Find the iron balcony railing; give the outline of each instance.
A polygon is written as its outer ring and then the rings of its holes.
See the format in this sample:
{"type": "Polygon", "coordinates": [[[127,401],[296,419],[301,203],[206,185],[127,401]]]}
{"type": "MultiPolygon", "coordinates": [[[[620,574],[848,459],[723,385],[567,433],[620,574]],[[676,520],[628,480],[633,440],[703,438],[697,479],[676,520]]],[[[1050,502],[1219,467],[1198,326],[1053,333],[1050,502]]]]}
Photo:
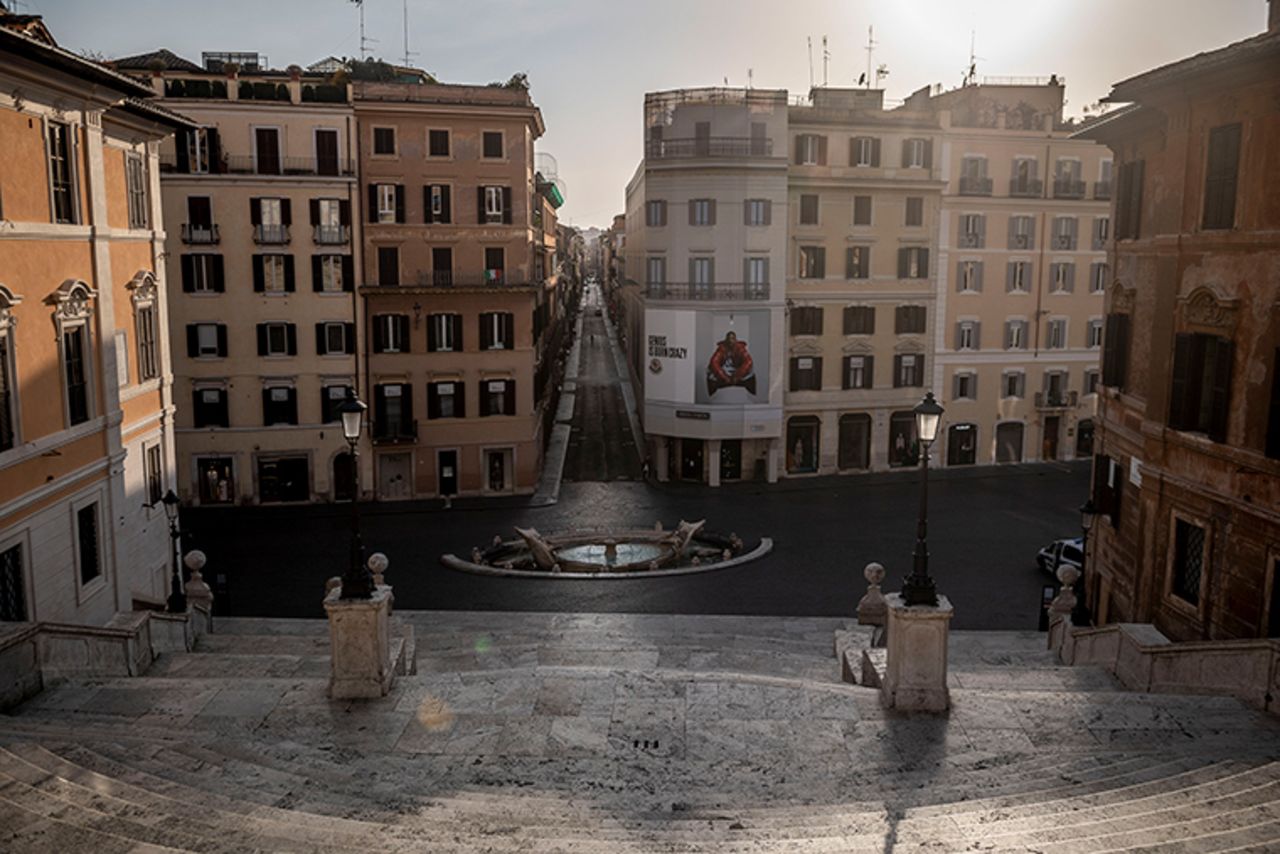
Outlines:
{"type": "Polygon", "coordinates": [[[1110,200],[1112,192],[1112,181],[1098,181],[1094,183],[1093,199],[1098,200],[1110,200]]]}
{"type": "Polygon", "coordinates": [[[182,241],[187,244],[216,244],[220,242],[219,228],[217,224],[207,223],[182,223],[182,241]]]}
{"type": "Polygon", "coordinates": [[[958,244],[960,248],[983,248],[984,244],[984,235],[981,233],[960,233],[958,236],[958,244]]]}
{"type": "Polygon", "coordinates": [[[379,421],[375,419],[373,425],[372,437],[374,443],[378,445],[409,444],[416,443],[418,436],[418,420],[393,422],[379,421]]]}
{"type": "Polygon", "coordinates": [[[1077,405],[1078,391],[1043,392],[1036,392],[1034,396],[1034,404],[1037,409],[1057,409],[1072,408],[1077,405]]]}
{"type": "Polygon", "coordinates": [[[1015,179],[1010,179],[1009,190],[1009,196],[1013,197],[1032,198],[1037,198],[1042,196],[1043,192],[1043,181],[1039,179],[1015,179]]]}
{"type": "Polygon", "coordinates": [[[1075,251],[1077,244],[1077,239],[1075,235],[1069,234],[1058,234],[1053,236],[1052,247],[1054,250],[1065,251],[1075,251]]]}
{"type": "Polygon", "coordinates": [[[1009,249],[1030,249],[1034,247],[1033,235],[1016,233],[1010,236],[1009,245],[1009,249]]]}
{"type": "Polygon", "coordinates": [[[1055,199],[1083,199],[1085,196],[1085,183],[1083,180],[1056,178],[1053,184],[1055,199]]]}
{"type": "Polygon", "coordinates": [[[770,284],[766,282],[760,283],[721,283],[651,282],[646,285],[646,295],[648,299],[663,300],[711,301],[761,301],[768,300],[770,296],[770,284]]]}
{"type": "Polygon", "coordinates": [[[658,159],[671,158],[714,157],[772,157],[773,141],[767,138],[735,137],[696,137],[658,140],[650,140],[646,145],[646,157],[658,159]]]}
{"type": "Polygon", "coordinates": [[[972,176],[961,176],[959,190],[960,195],[980,196],[988,196],[992,195],[993,181],[990,177],[972,176]]]}
{"type": "Polygon", "coordinates": [[[365,288],[391,290],[397,288],[506,288],[531,287],[545,284],[545,280],[535,280],[517,273],[497,270],[480,273],[461,273],[450,271],[419,271],[416,276],[408,276],[398,282],[366,282],[365,288]]]}
{"type": "Polygon", "coordinates": [[[315,225],[313,229],[313,239],[316,244],[325,245],[339,245],[348,243],[350,239],[350,226],[340,225],[315,225]]]}
{"type": "Polygon", "coordinates": [[[290,240],[290,233],[289,226],[280,224],[259,224],[254,227],[254,240],[256,244],[271,245],[287,244],[290,240]]]}
{"type": "Polygon", "coordinates": [[[287,157],[260,155],[223,155],[220,161],[210,163],[207,171],[196,171],[191,169],[189,164],[186,170],[179,170],[176,154],[167,154],[160,157],[160,171],[164,174],[178,173],[185,174],[206,174],[316,176],[350,177],[355,175],[354,161],[349,159],[305,157],[287,157]]]}

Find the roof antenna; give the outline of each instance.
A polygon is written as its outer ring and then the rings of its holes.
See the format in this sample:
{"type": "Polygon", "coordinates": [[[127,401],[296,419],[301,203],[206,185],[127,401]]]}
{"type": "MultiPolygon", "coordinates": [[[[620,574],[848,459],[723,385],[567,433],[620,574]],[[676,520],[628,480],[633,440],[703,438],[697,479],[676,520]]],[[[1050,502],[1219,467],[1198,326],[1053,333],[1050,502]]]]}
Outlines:
{"type": "Polygon", "coordinates": [[[748,79],[747,88],[749,89],[753,88],[753,69],[748,67],[747,74],[747,81],[748,79]]]}
{"type": "Polygon", "coordinates": [[[826,35],[822,36],[823,72],[823,83],[824,89],[828,84],[828,66],[830,57],[830,53],[828,49],[828,39],[826,35]]]}
{"type": "Polygon", "coordinates": [[[404,52],[404,65],[411,68],[411,56],[418,55],[418,52],[409,50],[409,29],[408,0],[404,0],[403,5],[404,52]]]}
{"type": "Polygon", "coordinates": [[[814,88],[814,75],[812,49],[812,37],[807,37],[809,69],[809,81],[810,89],[814,88]]]}
{"type": "Polygon", "coordinates": [[[867,45],[865,49],[867,53],[867,69],[863,79],[867,86],[871,86],[873,78],[872,69],[873,56],[874,48],[877,43],[873,38],[873,26],[868,26],[868,38],[867,45]]]}
{"type": "Polygon", "coordinates": [[[359,21],[360,43],[359,49],[362,61],[368,59],[368,53],[367,44],[378,40],[366,37],[365,30],[364,5],[364,0],[350,0],[359,8],[359,21]]]}
{"type": "Polygon", "coordinates": [[[976,31],[971,30],[971,44],[968,68],[963,81],[963,85],[974,85],[976,82],[976,61],[982,58],[975,55],[976,35],[976,31]]]}

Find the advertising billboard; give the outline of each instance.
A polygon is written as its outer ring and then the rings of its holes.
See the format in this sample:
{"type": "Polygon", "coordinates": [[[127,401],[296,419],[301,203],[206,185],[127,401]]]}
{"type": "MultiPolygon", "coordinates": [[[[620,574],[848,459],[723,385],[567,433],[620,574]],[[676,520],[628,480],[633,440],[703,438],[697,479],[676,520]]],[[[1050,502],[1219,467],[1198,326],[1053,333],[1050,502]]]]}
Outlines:
{"type": "Polygon", "coordinates": [[[714,406],[738,406],[770,403],[770,313],[766,310],[740,311],[704,311],[649,309],[646,313],[646,399],[714,406]]]}

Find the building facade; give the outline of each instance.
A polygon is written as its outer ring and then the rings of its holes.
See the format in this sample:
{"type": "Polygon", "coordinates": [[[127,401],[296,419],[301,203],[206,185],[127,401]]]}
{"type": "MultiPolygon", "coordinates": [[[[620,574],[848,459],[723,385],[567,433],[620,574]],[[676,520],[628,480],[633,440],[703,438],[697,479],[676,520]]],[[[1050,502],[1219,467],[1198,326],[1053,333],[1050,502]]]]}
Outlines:
{"type": "Polygon", "coordinates": [[[114,67],[141,76],[161,99],[200,124],[163,145],[161,166],[168,247],[165,266],[171,283],[169,322],[178,402],[178,484],[182,499],[198,505],[325,501],[349,497],[353,488],[350,454],[342,437],[337,407],[351,391],[359,391],[356,335],[360,317],[354,288],[361,248],[353,236],[353,212],[356,208],[355,123],[348,83],[324,74],[266,70],[255,55],[206,54],[201,66],[165,51],[118,59],[114,67]]]}
{"type": "Polygon", "coordinates": [[[1269,30],[1257,37],[1144,73],[1116,85],[1110,100],[1129,103],[1085,132],[1110,147],[1116,159],[1115,240],[1106,303],[1099,454],[1094,459],[1093,500],[1102,513],[1090,537],[1085,576],[1086,598],[1097,622],[1150,622],[1174,640],[1280,637],[1280,303],[1280,74],[1280,13],[1272,2],[1269,30]]]}
{"type": "Polygon", "coordinates": [[[539,475],[543,446],[542,427],[552,360],[546,344],[553,338],[555,216],[537,185],[533,146],[544,130],[541,114],[523,86],[484,87],[438,84],[358,83],[355,94],[361,180],[364,264],[359,272],[365,312],[364,334],[377,496],[384,499],[533,492],[539,475]]]}
{"type": "Polygon", "coordinates": [[[647,94],[645,102],[646,154],[628,187],[623,258],[618,280],[634,282],[623,312],[631,365],[654,469],[659,479],[685,479],[711,483],[748,478],[776,479],[781,459],[787,247],[787,107],[785,90],[695,89],[647,94]]]}
{"type": "Polygon", "coordinates": [[[164,246],[158,155],[160,141],[190,122],[147,101],[150,89],[59,47],[37,16],[9,15],[0,7],[0,194],[1,206],[0,263],[0,621],[48,621],[101,625],[138,602],[161,603],[168,593],[173,544],[160,498],[174,485],[174,402],[166,325],[167,275],[160,261],[164,246]]]}

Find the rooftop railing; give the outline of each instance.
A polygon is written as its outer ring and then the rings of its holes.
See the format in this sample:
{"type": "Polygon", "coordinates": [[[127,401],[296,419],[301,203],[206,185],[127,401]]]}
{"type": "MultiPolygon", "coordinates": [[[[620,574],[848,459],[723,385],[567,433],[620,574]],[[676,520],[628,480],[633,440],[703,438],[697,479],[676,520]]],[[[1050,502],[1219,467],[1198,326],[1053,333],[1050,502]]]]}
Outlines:
{"type": "Polygon", "coordinates": [[[766,282],[762,283],[721,283],[651,282],[646,285],[646,295],[648,299],[663,300],[704,301],[761,301],[768,300],[770,295],[770,284],[766,282]]]}
{"type": "Polygon", "coordinates": [[[735,137],[696,137],[658,140],[650,140],[646,145],[646,157],[657,159],[705,157],[772,157],[773,141],[767,138],[735,137]]]}

